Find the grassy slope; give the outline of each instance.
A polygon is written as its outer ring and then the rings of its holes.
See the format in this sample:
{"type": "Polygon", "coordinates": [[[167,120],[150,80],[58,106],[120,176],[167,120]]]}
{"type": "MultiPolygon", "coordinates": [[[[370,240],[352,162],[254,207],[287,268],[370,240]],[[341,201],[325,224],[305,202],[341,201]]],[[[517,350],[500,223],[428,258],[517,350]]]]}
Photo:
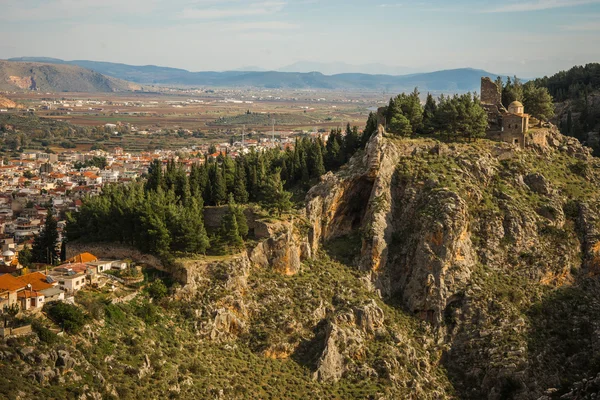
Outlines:
{"type": "MultiPolygon", "coordinates": [[[[336,384],[324,384],[311,379],[322,333],[310,323],[312,313],[321,303],[338,309],[344,304],[357,304],[375,296],[362,286],[355,271],[324,256],[320,260],[306,264],[303,272],[293,277],[286,277],[266,271],[252,271],[246,302],[251,310],[250,327],[239,339],[222,342],[211,341],[199,332],[213,317],[206,311],[226,298],[230,293],[218,285],[218,275],[199,290],[197,300],[190,302],[164,300],[157,304],[149,304],[145,295],[127,304],[106,306],[105,295],[98,293],[78,298],[95,317],[88,332],[63,338],[54,348],[68,348],[72,355],[81,352],[80,361],[84,358],[92,365],[88,372],[81,366],[74,369],[83,380],[74,383],[69,374],[65,376],[66,383],[52,382],[43,387],[20,373],[21,363],[4,363],[0,384],[0,394],[11,397],[21,392],[30,396],[48,398],[74,398],[83,392],[83,385],[95,388],[109,398],[131,399],[140,398],[213,398],[222,394],[225,398],[304,399],[309,393],[311,398],[342,399],[363,399],[386,393],[394,398],[402,398],[412,393],[410,388],[394,388],[386,378],[365,378],[351,375],[336,384]],[[288,359],[272,359],[264,355],[264,349],[288,343],[299,347],[288,359]],[[152,368],[148,375],[138,378],[138,370],[144,365],[147,354],[152,368]],[[113,393],[104,392],[97,374],[91,371],[98,371],[114,389],[113,393]],[[299,326],[289,330],[290,324],[299,326]]],[[[408,339],[406,353],[426,354],[415,338],[423,336],[422,326],[411,318],[375,299],[385,312],[388,330],[408,339]]],[[[369,363],[384,358],[395,341],[390,337],[381,337],[368,343],[365,354],[369,363]]],[[[435,367],[429,373],[432,389],[452,391],[442,369],[435,367]]],[[[0,345],[0,352],[16,353],[16,349],[29,343],[37,346],[41,354],[48,348],[29,339],[14,340],[9,347],[0,345]]],[[[408,378],[419,375],[418,366],[407,363],[404,367],[408,378]]],[[[431,354],[431,361],[435,364],[436,354],[431,354]]]]}

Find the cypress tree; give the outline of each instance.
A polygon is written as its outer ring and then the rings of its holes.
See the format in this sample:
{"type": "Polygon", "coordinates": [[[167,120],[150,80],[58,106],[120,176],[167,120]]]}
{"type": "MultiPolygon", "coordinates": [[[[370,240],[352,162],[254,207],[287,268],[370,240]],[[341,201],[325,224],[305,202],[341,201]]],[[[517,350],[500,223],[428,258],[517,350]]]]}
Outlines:
{"type": "Polygon", "coordinates": [[[432,95],[428,93],[426,101],[423,112],[423,125],[422,132],[426,134],[430,134],[434,132],[435,128],[435,114],[437,109],[437,105],[432,95]]]}
{"type": "Polygon", "coordinates": [[[218,206],[224,204],[227,199],[227,195],[226,188],[222,173],[218,166],[215,162],[211,169],[210,179],[211,183],[211,203],[218,206]]]}
{"type": "Polygon", "coordinates": [[[240,236],[244,239],[248,236],[249,230],[247,219],[244,212],[244,207],[240,205],[236,204],[235,200],[232,194],[230,194],[229,199],[229,206],[235,215],[238,228],[238,232],[240,236]]]}
{"type": "Polygon", "coordinates": [[[146,190],[156,190],[164,185],[164,180],[162,168],[162,163],[159,159],[154,159],[151,163],[148,169],[148,178],[146,182],[146,190]]]}
{"type": "Polygon", "coordinates": [[[222,218],[221,223],[221,240],[226,247],[231,250],[240,250],[243,245],[243,240],[239,233],[239,229],[237,220],[234,208],[231,204],[227,211],[222,218]]]}
{"type": "Polygon", "coordinates": [[[45,223],[43,231],[35,238],[32,250],[32,262],[54,264],[60,260],[60,257],[58,248],[59,237],[57,227],[57,222],[53,215],[52,210],[48,209],[45,223]]]}
{"type": "Polygon", "coordinates": [[[243,166],[239,163],[237,163],[235,171],[234,184],[233,194],[235,199],[238,203],[245,204],[248,202],[249,198],[248,192],[246,188],[246,181],[245,170],[243,166]]]}
{"type": "Polygon", "coordinates": [[[176,229],[177,234],[173,243],[178,245],[179,249],[186,252],[204,254],[210,245],[207,233],[205,229],[203,217],[203,208],[202,203],[195,198],[191,198],[189,204],[184,207],[180,207],[179,216],[176,229]]]}
{"type": "Polygon", "coordinates": [[[315,177],[319,177],[325,174],[324,161],[322,151],[322,144],[319,138],[318,140],[314,142],[312,147],[313,151],[314,157],[311,161],[313,175],[311,176],[315,177]]]}
{"type": "Polygon", "coordinates": [[[377,133],[378,126],[377,115],[372,112],[370,112],[365,128],[361,137],[360,144],[360,148],[364,148],[373,134],[377,133]]]}
{"type": "Polygon", "coordinates": [[[302,184],[307,185],[310,179],[310,176],[306,159],[306,156],[303,156],[301,160],[301,180],[302,184]]]}

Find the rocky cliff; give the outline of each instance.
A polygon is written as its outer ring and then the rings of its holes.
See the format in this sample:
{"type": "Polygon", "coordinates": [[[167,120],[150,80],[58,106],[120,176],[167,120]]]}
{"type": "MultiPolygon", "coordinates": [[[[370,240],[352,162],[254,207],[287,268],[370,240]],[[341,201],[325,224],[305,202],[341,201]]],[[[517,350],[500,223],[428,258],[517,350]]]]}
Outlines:
{"type": "MultiPolygon", "coordinates": [[[[0,360],[3,367],[0,394],[13,398],[43,398],[48,392],[59,398],[304,398],[404,399],[587,399],[597,392],[600,369],[600,218],[600,164],[585,148],[551,128],[538,132],[547,136],[547,145],[522,149],[487,140],[447,144],[435,140],[387,137],[382,130],[340,172],[327,174],[307,195],[305,210],[286,220],[271,220],[249,210],[248,221],[255,238],[248,250],[232,256],[180,259],[167,263],[110,244],[91,249],[101,257],[130,257],[168,272],[177,280],[167,298],[155,299],[145,290],[128,302],[115,304],[106,290],[81,293],[75,300],[91,317],[82,333],[56,338],[38,327],[34,336],[0,343],[0,360]]],[[[208,226],[218,226],[220,209],[214,208],[204,217],[208,226]]],[[[56,329],[41,317],[41,324],[56,329]]]]}
{"type": "MultiPolygon", "coordinates": [[[[560,135],[555,128],[544,129],[548,144],[522,150],[506,144],[482,140],[471,143],[446,144],[427,139],[401,139],[389,137],[381,130],[370,141],[363,154],[358,155],[338,174],[328,174],[308,193],[306,213],[313,226],[311,240],[313,251],[325,244],[359,234],[361,245],[360,252],[352,257],[357,268],[368,273],[371,282],[388,303],[396,304],[432,326],[434,339],[446,348],[444,360],[454,384],[463,398],[509,398],[538,399],[548,388],[552,394],[566,392],[569,379],[579,379],[596,372],[593,363],[580,361],[597,334],[595,292],[588,288],[598,273],[600,244],[598,234],[599,162],[575,140],[560,135]],[[588,336],[578,328],[569,333],[554,328],[551,335],[547,330],[553,316],[540,315],[539,310],[565,292],[587,299],[586,314],[566,315],[560,327],[582,324],[589,328],[588,336]],[[578,344],[562,350],[557,334],[578,344]],[[541,360],[560,360],[566,364],[549,367],[541,360]],[[541,336],[553,344],[534,341],[541,336]],[[568,354],[548,354],[559,349],[568,354]]],[[[570,296],[561,307],[571,304],[570,296]]]]}

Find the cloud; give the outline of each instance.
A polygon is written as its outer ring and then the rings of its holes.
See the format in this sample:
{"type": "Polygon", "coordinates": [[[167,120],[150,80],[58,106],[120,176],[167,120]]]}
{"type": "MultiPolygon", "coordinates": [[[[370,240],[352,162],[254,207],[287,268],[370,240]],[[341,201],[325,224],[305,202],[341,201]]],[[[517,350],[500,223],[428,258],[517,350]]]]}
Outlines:
{"type": "Polygon", "coordinates": [[[200,19],[204,20],[230,18],[234,17],[253,16],[272,15],[282,10],[286,4],[284,1],[264,1],[262,2],[255,2],[245,5],[241,4],[228,7],[190,7],[185,9],[177,14],[177,17],[181,19],[200,19]]]}
{"type": "Polygon", "coordinates": [[[482,12],[489,13],[521,12],[538,11],[550,9],[569,7],[592,4],[596,4],[600,3],[600,0],[536,0],[534,1],[523,1],[506,4],[496,8],[485,10],[482,12]]]}

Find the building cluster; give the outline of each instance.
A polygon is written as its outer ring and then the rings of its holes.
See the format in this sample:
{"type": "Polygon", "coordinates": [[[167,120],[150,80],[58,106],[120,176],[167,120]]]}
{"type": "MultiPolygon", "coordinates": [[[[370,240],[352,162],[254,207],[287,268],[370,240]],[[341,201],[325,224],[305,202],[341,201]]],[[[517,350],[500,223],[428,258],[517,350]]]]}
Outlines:
{"type": "MultiPolygon", "coordinates": [[[[126,152],[121,148],[117,147],[108,152],[103,150],[83,151],[66,151],[59,154],[53,154],[40,151],[25,151],[17,158],[0,160],[0,239],[3,243],[3,256],[0,260],[0,272],[14,272],[18,267],[18,254],[26,244],[31,248],[34,239],[42,230],[49,210],[57,218],[59,236],[61,240],[66,224],[66,213],[78,211],[84,196],[98,194],[104,185],[114,183],[127,184],[145,175],[151,163],[158,158],[165,164],[170,160],[180,162],[189,172],[193,164],[203,164],[207,159],[216,158],[225,154],[233,158],[254,151],[260,152],[275,148],[292,149],[296,139],[291,135],[273,132],[271,136],[256,139],[242,136],[238,140],[225,143],[207,144],[176,150],[159,150],[134,154],[126,152]]],[[[313,132],[308,135],[326,141],[328,136],[326,132],[313,132]]]]}
{"type": "Polygon", "coordinates": [[[109,280],[106,272],[112,270],[123,270],[129,267],[127,261],[121,260],[101,260],[89,253],[83,253],[75,256],[58,266],[53,268],[47,267],[43,270],[18,274],[4,273],[0,274],[0,313],[16,307],[21,312],[29,311],[34,312],[39,310],[47,303],[54,301],[62,301],[70,298],[78,291],[88,286],[100,287],[106,284],[109,280]]]}

